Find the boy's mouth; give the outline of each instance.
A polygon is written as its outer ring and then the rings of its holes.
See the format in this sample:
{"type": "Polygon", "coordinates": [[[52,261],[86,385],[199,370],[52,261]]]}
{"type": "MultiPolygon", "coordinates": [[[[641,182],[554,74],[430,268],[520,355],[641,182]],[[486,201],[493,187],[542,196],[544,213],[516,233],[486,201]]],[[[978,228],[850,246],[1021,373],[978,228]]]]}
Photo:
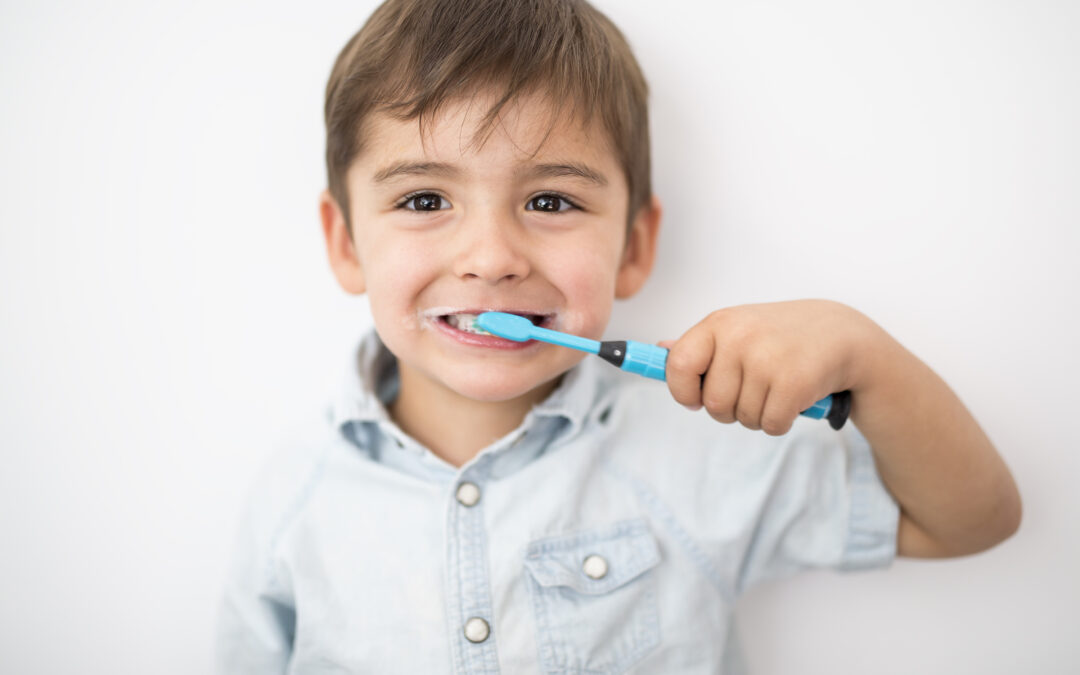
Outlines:
{"type": "Polygon", "coordinates": [[[530,320],[534,325],[548,328],[554,319],[555,314],[538,314],[521,311],[507,310],[477,310],[475,311],[464,311],[438,315],[437,320],[459,331],[476,335],[490,336],[494,337],[492,334],[478,327],[475,323],[478,316],[485,311],[501,311],[521,316],[530,320]]]}

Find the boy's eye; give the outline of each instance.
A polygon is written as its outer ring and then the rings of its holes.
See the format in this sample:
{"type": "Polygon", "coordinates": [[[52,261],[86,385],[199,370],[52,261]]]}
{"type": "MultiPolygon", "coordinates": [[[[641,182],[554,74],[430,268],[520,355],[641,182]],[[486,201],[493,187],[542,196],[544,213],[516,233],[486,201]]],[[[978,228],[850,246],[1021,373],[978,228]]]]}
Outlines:
{"type": "Polygon", "coordinates": [[[549,212],[560,212],[575,208],[573,204],[565,198],[554,194],[543,194],[530,199],[526,206],[526,210],[531,210],[549,212]]]}
{"type": "Polygon", "coordinates": [[[422,211],[436,211],[450,208],[450,204],[448,200],[435,193],[417,193],[419,194],[408,195],[398,206],[407,210],[422,211]]]}

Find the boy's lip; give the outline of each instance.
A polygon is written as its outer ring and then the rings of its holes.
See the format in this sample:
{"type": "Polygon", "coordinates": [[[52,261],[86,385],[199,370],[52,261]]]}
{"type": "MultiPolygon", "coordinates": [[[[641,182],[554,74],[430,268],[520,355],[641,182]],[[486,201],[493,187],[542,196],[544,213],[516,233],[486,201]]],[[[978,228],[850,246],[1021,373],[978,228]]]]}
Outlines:
{"type": "Polygon", "coordinates": [[[549,309],[514,308],[486,306],[482,307],[463,308],[446,306],[444,307],[435,307],[429,308],[423,311],[424,315],[431,316],[452,314],[473,313],[477,314],[492,311],[496,311],[517,314],[524,314],[543,315],[554,314],[555,312],[549,309]]]}
{"type": "Polygon", "coordinates": [[[503,312],[524,316],[536,325],[546,328],[551,327],[555,317],[554,312],[537,312],[518,309],[479,309],[436,308],[422,313],[424,319],[434,327],[435,331],[469,347],[514,351],[529,350],[539,347],[542,343],[535,340],[527,340],[520,342],[495,335],[475,333],[470,330],[463,330],[448,319],[453,314],[470,314],[477,315],[486,312],[503,312]]]}
{"type": "Polygon", "coordinates": [[[475,347],[484,347],[505,350],[518,350],[536,346],[542,344],[532,340],[518,342],[491,335],[485,335],[464,331],[459,329],[446,320],[447,316],[458,314],[478,315],[488,311],[499,311],[531,318],[539,326],[549,327],[553,324],[556,313],[549,310],[539,311],[516,308],[502,308],[490,307],[461,309],[463,308],[440,307],[442,308],[432,308],[421,313],[425,320],[431,324],[438,332],[451,338],[456,342],[475,347]]]}

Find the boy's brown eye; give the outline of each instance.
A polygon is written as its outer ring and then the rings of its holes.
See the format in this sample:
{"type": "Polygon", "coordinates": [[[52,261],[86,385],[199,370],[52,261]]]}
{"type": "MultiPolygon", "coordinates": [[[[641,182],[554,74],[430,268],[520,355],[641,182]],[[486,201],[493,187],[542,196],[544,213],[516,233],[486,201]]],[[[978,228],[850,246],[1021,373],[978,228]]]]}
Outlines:
{"type": "Polygon", "coordinates": [[[432,211],[444,209],[449,207],[449,202],[439,195],[432,193],[423,193],[408,198],[401,206],[409,210],[422,211],[432,211]]]}
{"type": "Polygon", "coordinates": [[[567,210],[574,207],[570,202],[556,195],[547,194],[535,197],[528,202],[526,209],[549,212],[557,212],[567,210]]]}

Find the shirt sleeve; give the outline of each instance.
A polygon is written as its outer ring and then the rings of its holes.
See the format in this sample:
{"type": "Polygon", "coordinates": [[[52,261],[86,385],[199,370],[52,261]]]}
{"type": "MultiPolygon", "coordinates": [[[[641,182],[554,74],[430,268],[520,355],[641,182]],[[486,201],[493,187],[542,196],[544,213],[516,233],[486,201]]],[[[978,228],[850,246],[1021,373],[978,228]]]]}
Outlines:
{"type": "Polygon", "coordinates": [[[899,507],[880,479],[868,441],[850,420],[839,433],[818,420],[799,420],[788,435],[778,438],[757,477],[762,485],[749,493],[759,495],[751,511],[756,512],[756,521],[746,540],[737,586],[741,592],[761,580],[787,576],[806,569],[829,568],[845,571],[861,570],[887,566],[895,559],[899,507]]]}
{"type": "Polygon", "coordinates": [[[291,656],[296,620],[288,569],[275,559],[275,550],[289,522],[295,516],[298,495],[305,489],[302,481],[310,483],[311,470],[298,462],[295,453],[279,452],[270,457],[249,489],[236,532],[232,555],[218,609],[215,637],[215,673],[234,675],[286,673],[291,656]]]}

